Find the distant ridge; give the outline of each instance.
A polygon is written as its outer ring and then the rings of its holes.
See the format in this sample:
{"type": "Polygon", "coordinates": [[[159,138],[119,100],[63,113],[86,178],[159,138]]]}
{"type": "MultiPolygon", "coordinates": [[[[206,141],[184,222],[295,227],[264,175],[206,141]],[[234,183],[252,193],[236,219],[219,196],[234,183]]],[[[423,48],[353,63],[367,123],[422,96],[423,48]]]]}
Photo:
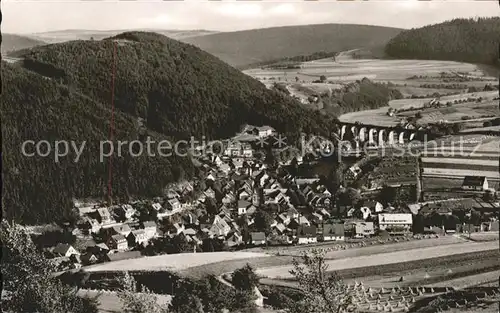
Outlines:
{"type": "Polygon", "coordinates": [[[180,39],[195,36],[203,36],[218,33],[215,31],[199,29],[201,30],[176,30],[154,29],[155,28],[148,29],[144,29],[136,29],[114,30],[96,30],[74,29],[61,30],[36,33],[33,36],[49,43],[56,43],[74,40],[91,40],[89,39],[101,40],[108,37],[117,35],[124,32],[131,31],[137,31],[154,32],[175,39],[180,39]]]}
{"type": "Polygon", "coordinates": [[[403,31],[388,42],[384,51],[391,57],[405,59],[429,59],[457,61],[490,65],[500,68],[499,55],[500,29],[500,17],[492,18],[458,19],[414,29],[403,31]]]}
{"type": "Polygon", "coordinates": [[[181,40],[196,46],[207,52],[216,56],[230,65],[240,68],[245,68],[250,65],[271,60],[310,54],[322,51],[329,52],[342,51],[359,48],[383,46],[393,37],[400,33],[403,29],[378,26],[347,24],[319,24],[313,25],[287,26],[228,32],[185,38],[181,40]]]}
{"type": "Polygon", "coordinates": [[[30,48],[46,44],[44,41],[36,39],[31,38],[28,36],[12,34],[2,33],[2,41],[1,50],[2,54],[6,54],[13,51],[30,48]]]}

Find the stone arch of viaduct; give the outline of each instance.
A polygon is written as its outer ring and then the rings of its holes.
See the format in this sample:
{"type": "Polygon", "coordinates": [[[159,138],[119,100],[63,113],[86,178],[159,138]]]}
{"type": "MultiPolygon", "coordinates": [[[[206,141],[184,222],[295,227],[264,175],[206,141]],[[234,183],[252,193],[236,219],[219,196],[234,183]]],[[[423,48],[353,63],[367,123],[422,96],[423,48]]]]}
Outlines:
{"type": "Polygon", "coordinates": [[[342,124],[339,135],[341,140],[347,140],[354,139],[361,143],[367,142],[379,146],[401,144],[406,143],[414,139],[416,133],[414,130],[404,129],[397,129],[393,127],[385,127],[365,125],[342,124]]]}

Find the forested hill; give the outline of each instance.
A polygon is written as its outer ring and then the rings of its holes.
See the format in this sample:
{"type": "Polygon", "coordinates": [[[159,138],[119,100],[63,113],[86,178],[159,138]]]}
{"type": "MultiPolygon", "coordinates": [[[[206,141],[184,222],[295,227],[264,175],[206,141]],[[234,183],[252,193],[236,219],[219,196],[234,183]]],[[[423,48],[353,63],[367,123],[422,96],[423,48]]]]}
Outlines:
{"type": "Polygon", "coordinates": [[[340,24],[318,24],[316,25],[302,25],[266,28],[231,32],[225,32],[183,39],[184,42],[192,44],[218,57],[225,62],[240,69],[244,69],[251,65],[265,63],[274,60],[311,54],[323,51],[329,52],[344,51],[352,49],[376,47],[385,45],[390,39],[399,33],[403,29],[368,25],[340,24]]]}
{"type": "MultiPolygon", "coordinates": [[[[3,187],[2,206],[4,210],[4,218],[13,219],[30,224],[35,223],[52,222],[72,217],[72,197],[96,197],[104,199],[107,193],[108,175],[108,159],[101,163],[99,156],[99,141],[109,139],[109,132],[111,112],[109,105],[97,102],[86,96],[68,89],[67,87],[15,66],[2,62],[3,91],[0,97],[1,102],[2,136],[2,179],[3,187]],[[61,158],[59,162],[54,162],[54,151],[47,157],[26,157],[21,154],[22,143],[28,140],[38,141],[47,140],[53,145],[56,140],[74,141],[78,147],[85,141],[85,149],[79,160],[74,162],[76,155],[71,147],[69,155],[61,158]]],[[[123,157],[113,159],[113,195],[122,199],[132,195],[155,196],[160,194],[165,185],[183,175],[189,176],[193,174],[193,167],[189,158],[163,157],[130,157],[125,149],[123,157]]],[[[116,112],[115,117],[116,130],[115,140],[140,140],[143,133],[136,119],[124,113],[116,112]]],[[[171,138],[149,131],[149,135],[156,141],[171,138]]],[[[31,154],[35,149],[28,145],[27,150],[31,154]]]]}
{"type": "Polygon", "coordinates": [[[260,125],[266,124],[271,125],[283,133],[296,133],[300,130],[311,132],[327,132],[331,120],[302,108],[295,100],[265,88],[263,84],[242,73],[209,54],[193,46],[154,33],[128,32],[106,40],[100,41],[75,41],[32,49],[25,57],[25,67],[43,74],[58,78],[61,82],[102,103],[109,103],[111,96],[110,89],[113,59],[113,41],[117,42],[117,58],[115,88],[115,104],[122,112],[145,119],[147,127],[160,133],[182,138],[193,136],[200,138],[203,134],[209,138],[223,138],[231,136],[245,123],[260,125]]]}
{"type": "Polygon", "coordinates": [[[430,59],[459,61],[492,65],[500,67],[499,59],[500,25],[500,17],[493,18],[463,19],[456,19],[442,23],[404,31],[390,40],[385,49],[386,54],[392,57],[410,59],[430,59]]]}
{"type": "MultiPolygon", "coordinates": [[[[115,118],[116,140],[146,140],[145,135],[151,135],[155,141],[166,138],[172,141],[192,135],[199,139],[204,135],[215,138],[230,137],[243,124],[270,125],[292,137],[302,131],[327,135],[335,124],[335,119],[303,108],[294,100],[275,91],[267,90],[265,86],[199,49],[153,33],[125,33],[114,38],[101,41],[76,41],[34,48],[26,53],[24,64],[9,65],[2,61],[3,91],[1,95],[3,190],[2,205],[7,218],[12,218],[25,223],[45,223],[71,216],[71,198],[76,197],[105,197],[108,175],[107,161],[100,162],[98,153],[99,141],[109,138],[113,42],[117,42],[117,54],[115,104],[117,109],[115,118]],[[83,140],[88,143],[79,161],[74,163],[75,154],[71,153],[55,164],[53,154],[48,157],[26,157],[21,154],[21,144],[27,140],[46,140],[52,143],[57,140],[74,140],[79,146],[83,140]]],[[[150,196],[160,194],[166,184],[183,176],[189,177],[194,171],[191,161],[185,157],[131,157],[126,154],[113,160],[113,196],[123,199],[132,196],[150,196]]]]}

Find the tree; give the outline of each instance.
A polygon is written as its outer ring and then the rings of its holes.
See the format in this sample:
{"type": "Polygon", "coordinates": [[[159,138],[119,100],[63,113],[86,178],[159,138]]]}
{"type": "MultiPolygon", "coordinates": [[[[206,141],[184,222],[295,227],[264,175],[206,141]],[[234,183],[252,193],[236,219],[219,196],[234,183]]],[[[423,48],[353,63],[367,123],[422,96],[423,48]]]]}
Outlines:
{"type": "Polygon", "coordinates": [[[145,287],[137,288],[137,283],[133,277],[127,272],[121,280],[123,287],[117,294],[123,304],[123,312],[128,313],[169,313],[168,306],[166,305],[159,304],[156,295],[155,295],[145,287]]]}
{"type": "Polygon", "coordinates": [[[384,185],[381,190],[379,196],[380,201],[384,204],[394,203],[397,197],[398,193],[397,188],[392,187],[390,186],[384,185]]]}
{"type": "Polygon", "coordinates": [[[458,134],[462,129],[463,131],[464,125],[461,123],[454,123],[452,127],[452,130],[454,134],[458,134]]]}
{"type": "Polygon", "coordinates": [[[325,75],[321,75],[320,77],[320,81],[323,82],[324,82],[328,79],[327,78],[325,75]]]}
{"type": "Polygon", "coordinates": [[[273,216],[267,212],[263,210],[258,210],[255,215],[254,222],[254,226],[258,231],[262,231],[268,234],[271,232],[271,224],[273,220],[273,216]]]}
{"type": "Polygon", "coordinates": [[[235,288],[239,290],[243,290],[250,291],[257,285],[259,280],[253,268],[248,263],[242,268],[237,270],[232,273],[232,283],[235,288]]]}
{"type": "Polygon", "coordinates": [[[361,195],[359,190],[350,187],[340,191],[338,195],[338,203],[341,205],[345,205],[349,206],[357,204],[361,198],[361,195]]]}
{"type": "Polygon", "coordinates": [[[218,212],[216,200],[210,197],[209,196],[206,200],[205,207],[207,211],[208,214],[212,216],[217,214],[218,212]]]}
{"type": "Polygon", "coordinates": [[[52,313],[97,313],[97,298],[81,297],[77,295],[77,288],[66,285],[53,275],[56,271],[56,267],[50,262],[38,251],[28,235],[21,226],[2,221],[0,235],[2,246],[2,258],[3,290],[7,295],[2,297],[2,309],[6,312],[29,312],[52,313]]]}
{"type": "Polygon", "coordinates": [[[424,233],[424,217],[423,215],[419,213],[420,214],[414,215],[413,220],[413,233],[416,234],[420,233],[424,233]]]}
{"type": "Polygon", "coordinates": [[[293,261],[293,265],[294,269],[290,271],[297,281],[304,294],[304,298],[296,303],[290,308],[290,312],[295,313],[303,313],[307,312],[316,313],[336,313],[346,311],[352,304],[353,298],[347,287],[336,273],[328,273],[328,266],[325,261],[325,253],[320,250],[314,249],[309,253],[305,253],[302,257],[300,262],[296,257],[293,261]]]}

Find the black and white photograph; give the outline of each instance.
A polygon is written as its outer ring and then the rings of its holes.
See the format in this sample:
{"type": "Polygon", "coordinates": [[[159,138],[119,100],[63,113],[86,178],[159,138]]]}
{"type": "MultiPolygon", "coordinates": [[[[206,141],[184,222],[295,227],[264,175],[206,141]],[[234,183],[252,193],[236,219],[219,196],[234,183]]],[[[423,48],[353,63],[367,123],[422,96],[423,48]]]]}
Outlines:
{"type": "Polygon", "coordinates": [[[500,92],[500,3],[496,1],[453,0],[291,1],[183,0],[91,1],[5,0],[1,1],[1,140],[2,144],[1,311],[8,313],[421,313],[500,313],[500,92]]]}

